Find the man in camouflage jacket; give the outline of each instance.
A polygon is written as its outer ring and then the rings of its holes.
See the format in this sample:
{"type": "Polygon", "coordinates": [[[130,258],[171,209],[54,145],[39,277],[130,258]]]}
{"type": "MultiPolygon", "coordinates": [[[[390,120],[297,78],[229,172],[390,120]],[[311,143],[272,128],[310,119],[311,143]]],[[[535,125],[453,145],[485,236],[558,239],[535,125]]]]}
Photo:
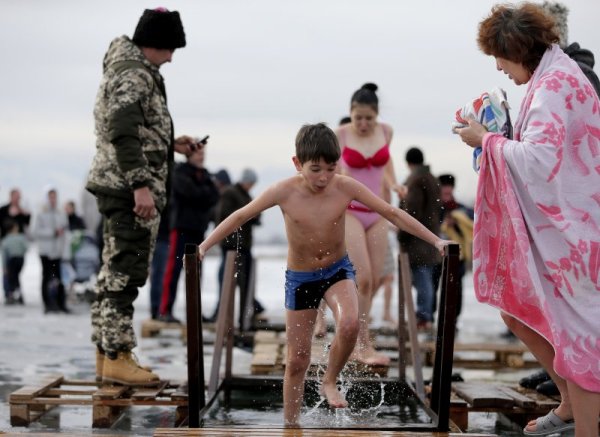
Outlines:
{"type": "Polygon", "coordinates": [[[103,219],[103,260],[96,287],[97,299],[91,306],[92,330],[92,342],[97,346],[96,363],[97,378],[105,382],[144,386],[158,384],[159,378],[147,368],[139,365],[130,351],[137,345],[132,323],[133,303],[138,294],[138,287],[143,286],[148,276],[149,262],[153,252],[160,219],[160,213],[166,206],[169,175],[175,151],[189,154],[194,147],[194,140],[186,135],[174,140],[173,125],[167,106],[165,87],[159,68],[164,62],[170,62],[175,49],[185,47],[185,36],[178,12],[160,8],[153,10],[145,10],[139,21],[132,39],[122,36],[112,40],[103,62],[103,76],[96,99],[95,110],[96,152],[88,178],[86,188],[96,196],[103,219]]]}

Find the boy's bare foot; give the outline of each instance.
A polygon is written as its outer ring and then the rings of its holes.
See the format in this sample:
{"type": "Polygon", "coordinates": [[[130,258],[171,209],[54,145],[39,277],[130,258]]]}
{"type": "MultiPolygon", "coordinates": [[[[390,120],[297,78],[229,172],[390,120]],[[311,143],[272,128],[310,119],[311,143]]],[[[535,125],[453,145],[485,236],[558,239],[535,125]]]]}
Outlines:
{"type": "Polygon", "coordinates": [[[320,388],[320,392],[323,397],[325,397],[328,403],[331,408],[347,408],[348,404],[341,392],[337,388],[336,384],[327,384],[323,383],[320,388]]]}
{"type": "Polygon", "coordinates": [[[384,354],[379,352],[372,348],[358,351],[356,349],[352,354],[350,358],[351,361],[355,361],[361,364],[373,366],[388,366],[390,363],[390,358],[384,354]]]}

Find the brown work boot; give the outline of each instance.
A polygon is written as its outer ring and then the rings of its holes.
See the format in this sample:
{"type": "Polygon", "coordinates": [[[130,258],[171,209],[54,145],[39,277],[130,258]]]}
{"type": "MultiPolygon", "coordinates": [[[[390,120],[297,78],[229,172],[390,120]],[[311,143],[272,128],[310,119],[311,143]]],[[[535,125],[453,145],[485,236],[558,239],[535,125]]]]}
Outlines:
{"type": "Polygon", "coordinates": [[[154,386],[158,385],[160,381],[159,376],[148,370],[140,366],[132,352],[119,352],[117,358],[113,360],[105,356],[103,364],[102,375],[102,383],[114,383],[132,386],[154,386]]]}
{"type": "MultiPolygon", "coordinates": [[[[105,353],[101,351],[97,347],[96,352],[96,378],[95,378],[97,382],[102,382],[103,367],[105,358],[105,353]]],[[[144,370],[150,372],[152,371],[151,367],[147,366],[143,366],[138,363],[136,358],[134,355],[134,359],[139,367],[144,370]]]]}
{"type": "Polygon", "coordinates": [[[97,348],[96,351],[96,382],[101,382],[102,380],[103,367],[105,358],[105,354],[102,352],[97,348]]]}

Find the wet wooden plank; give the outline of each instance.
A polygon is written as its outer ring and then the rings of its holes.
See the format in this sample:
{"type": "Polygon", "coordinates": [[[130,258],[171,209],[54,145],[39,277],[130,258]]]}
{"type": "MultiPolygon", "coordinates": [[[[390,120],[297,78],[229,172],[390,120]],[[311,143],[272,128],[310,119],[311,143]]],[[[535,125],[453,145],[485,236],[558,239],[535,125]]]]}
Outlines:
{"type": "Polygon", "coordinates": [[[92,397],[95,400],[114,399],[119,397],[129,390],[131,388],[127,386],[103,386],[93,394],[92,397]]]}
{"type": "Polygon", "coordinates": [[[141,337],[146,338],[153,337],[159,335],[163,331],[180,331],[181,336],[185,338],[187,330],[186,324],[172,323],[168,323],[157,320],[148,319],[141,322],[141,337]]]}
{"type": "Polygon", "coordinates": [[[135,389],[131,396],[131,398],[134,402],[137,401],[149,400],[156,399],[163,391],[168,385],[168,381],[161,381],[158,387],[143,388],[139,388],[135,389]]]}
{"type": "Polygon", "coordinates": [[[261,428],[246,429],[242,428],[217,428],[179,429],[157,428],[153,437],[226,437],[237,436],[260,437],[372,437],[484,437],[498,437],[490,434],[472,434],[433,432],[382,431],[374,430],[324,429],[283,429],[261,428]]]}
{"type": "Polygon", "coordinates": [[[509,396],[514,400],[516,405],[523,408],[533,408],[537,406],[536,401],[521,393],[506,386],[502,386],[498,388],[509,396]]]}
{"type": "Polygon", "coordinates": [[[9,397],[9,402],[14,402],[22,400],[26,400],[31,399],[39,395],[50,388],[61,384],[64,379],[62,375],[49,375],[41,379],[38,384],[23,387],[11,393],[9,397]]]}
{"type": "Polygon", "coordinates": [[[488,383],[465,383],[458,382],[453,384],[452,388],[460,397],[468,402],[474,408],[509,408],[513,407],[515,403],[514,399],[503,392],[493,385],[488,383]]]}

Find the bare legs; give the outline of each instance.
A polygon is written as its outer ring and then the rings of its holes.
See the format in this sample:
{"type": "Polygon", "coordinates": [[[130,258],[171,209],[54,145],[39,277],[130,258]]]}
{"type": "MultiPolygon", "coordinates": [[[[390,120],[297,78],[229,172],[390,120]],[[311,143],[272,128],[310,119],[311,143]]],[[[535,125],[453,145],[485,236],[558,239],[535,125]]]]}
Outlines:
{"type": "MultiPolygon", "coordinates": [[[[333,285],[325,295],[325,300],[332,309],[336,325],[336,333],[330,349],[328,365],[321,388],[322,395],[326,397],[331,407],[338,408],[348,406],[345,400],[337,389],[336,384],[337,377],[345,364],[354,347],[358,333],[358,306],[356,290],[353,282],[349,280],[343,280],[333,285]]],[[[313,309],[295,311],[286,309],[287,355],[283,390],[284,402],[284,420],[286,426],[297,426],[303,400],[305,373],[310,363],[312,334],[318,310],[313,309]]]]}
{"type": "MultiPolygon", "coordinates": [[[[553,362],[555,354],[554,350],[548,341],[532,329],[506,313],[502,313],[502,318],[508,327],[528,348],[548,373],[559,389],[561,396],[561,403],[555,410],[555,414],[563,420],[575,419],[577,437],[597,436],[598,430],[598,417],[600,413],[600,393],[595,393],[584,390],[576,384],[561,377],[554,371],[553,362]]],[[[535,430],[535,420],[528,422],[526,429],[531,431],[535,430]]]]}
{"type": "Polygon", "coordinates": [[[346,243],[349,256],[356,270],[356,278],[358,289],[358,301],[360,329],[356,346],[351,358],[362,363],[372,365],[388,365],[390,360],[387,356],[376,351],[371,342],[369,330],[369,317],[374,290],[374,286],[379,284],[381,268],[386,255],[387,235],[388,226],[384,219],[381,219],[365,231],[361,223],[351,214],[346,214],[346,243]]]}
{"type": "Polygon", "coordinates": [[[391,308],[391,304],[393,288],[393,282],[394,278],[393,273],[388,275],[387,275],[382,278],[380,287],[383,287],[383,297],[384,301],[383,306],[383,321],[391,324],[392,325],[396,325],[396,321],[392,315],[391,308]]]}
{"type": "Polygon", "coordinates": [[[327,304],[324,298],[320,303],[316,319],[315,328],[315,335],[317,338],[321,338],[325,336],[327,332],[326,313],[327,304]]]}

